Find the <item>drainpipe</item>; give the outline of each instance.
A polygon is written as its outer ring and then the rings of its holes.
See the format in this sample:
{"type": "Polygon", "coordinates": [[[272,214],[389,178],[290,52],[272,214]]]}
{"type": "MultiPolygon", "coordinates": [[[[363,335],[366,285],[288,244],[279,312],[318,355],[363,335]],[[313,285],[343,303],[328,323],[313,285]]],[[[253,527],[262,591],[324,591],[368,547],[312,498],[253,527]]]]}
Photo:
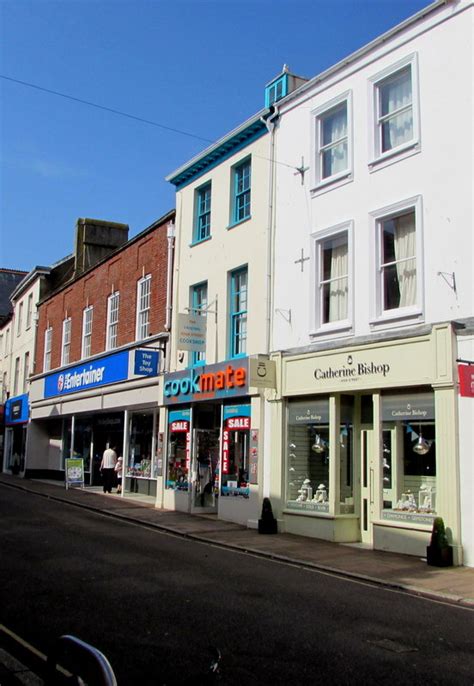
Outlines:
{"type": "MultiPolygon", "coordinates": [[[[167,238],[168,242],[167,259],[167,284],[166,307],[166,312],[165,331],[169,332],[171,328],[172,308],[172,292],[173,270],[174,245],[175,241],[175,225],[171,220],[167,226],[167,238]]],[[[168,353],[166,357],[166,371],[169,371],[171,347],[170,339],[168,339],[168,353]]]]}
{"type": "Polygon", "coordinates": [[[272,337],[271,333],[272,317],[273,287],[273,247],[274,209],[273,205],[275,176],[274,170],[275,136],[275,125],[279,115],[278,110],[276,107],[273,112],[266,118],[262,117],[260,119],[265,124],[270,135],[270,154],[269,158],[270,164],[269,176],[267,234],[267,269],[266,280],[267,284],[266,289],[266,326],[265,353],[270,354],[272,337]]]}

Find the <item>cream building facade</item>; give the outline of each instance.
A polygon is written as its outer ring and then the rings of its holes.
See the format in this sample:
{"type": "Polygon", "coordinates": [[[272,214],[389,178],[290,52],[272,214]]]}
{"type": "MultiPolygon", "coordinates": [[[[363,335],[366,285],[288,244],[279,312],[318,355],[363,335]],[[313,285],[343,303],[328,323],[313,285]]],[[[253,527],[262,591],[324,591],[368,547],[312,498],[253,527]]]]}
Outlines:
{"type": "Polygon", "coordinates": [[[158,504],[168,508],[194,512],[215,512],[223,519],[255,527],[260,514],[263,489],[264,386],[274,385],[268,363],[270,331],[270,278],[271,204],[270,197],[274,132],[273,107],[263,110],[168,177],[177,188],[176,205],[177,209],[171,356],[169,374],[165,376],[163,401],[168,413],[163,429],[165,452],[162,492],[158,504]],[[194,332],[194,342],[201,340],[201,349],[188,351],[189,337],[185,327],[194,332]]]}
{"type": "Polygon", "coordinates": [[[473,2],[437,2],[288,95],[276,106],[280,117],[276,138],[276,159],[300,167],[300,175],[282,165],[276,165],[275,262],[271,351],[277,363],[277,391],[269,395],[267,423],[272,427],[270,442],[269,492],[282,529],[290,532],[424,556],[435,514],[444,517],[457,563],[474,564],[472,489],[472,451],[473,399],[459,396],[457,358],[472,362],[473,271],[473,109],[472,100],[473,2]],[[452,121],[458,135],[446,136],[447,121],[452,121]]]}

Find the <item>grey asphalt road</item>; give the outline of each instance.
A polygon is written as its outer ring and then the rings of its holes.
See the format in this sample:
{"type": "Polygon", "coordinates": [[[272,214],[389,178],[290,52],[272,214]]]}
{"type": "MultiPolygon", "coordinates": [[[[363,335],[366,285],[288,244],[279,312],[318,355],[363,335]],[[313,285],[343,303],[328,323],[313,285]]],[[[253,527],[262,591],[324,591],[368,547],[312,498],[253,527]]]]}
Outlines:
{"type": "Polygon", "coordinates": [[[59,635],[70,633],[96,646],[109,658],[121,686],[128,684],[286,684],[323,682],[327,684],[457,684],[474,685],[474,615],[472,611],[255,557],[172,536],[26,493],[0,486],[0,621],[47,655],[59,635]],[[207,674],[214,646],[223,654],[217,681],[207,674]]]}

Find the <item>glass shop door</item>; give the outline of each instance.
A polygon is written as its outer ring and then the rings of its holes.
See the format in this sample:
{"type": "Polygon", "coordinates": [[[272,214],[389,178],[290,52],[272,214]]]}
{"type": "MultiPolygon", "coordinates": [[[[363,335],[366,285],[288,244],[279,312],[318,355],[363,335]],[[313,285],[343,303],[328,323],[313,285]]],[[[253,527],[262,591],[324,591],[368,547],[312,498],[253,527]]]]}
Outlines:
{"type": "Polygon", "coordinates": [[[220,431],[216,429],[194,429],[193,435],[191,512],[196,513],[202,512],[211,513],[217,513],[217,495],[219,471],[219,447],[220,431]]]}
{"type": "Polygon", "coordinates": [[[374,433],[373,429],[362,429],[360,437],[361,462],[361,509],[360,518],[361,542],[373,546],[374,495],[375,481],[374,473],[373,448],[374,433]]]}

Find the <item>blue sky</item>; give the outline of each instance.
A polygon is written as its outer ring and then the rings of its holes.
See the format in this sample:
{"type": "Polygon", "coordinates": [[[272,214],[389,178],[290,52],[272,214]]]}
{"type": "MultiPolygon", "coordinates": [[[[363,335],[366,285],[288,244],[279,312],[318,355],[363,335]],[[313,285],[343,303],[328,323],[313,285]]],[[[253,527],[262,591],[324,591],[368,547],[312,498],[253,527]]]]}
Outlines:
{"type": "MultiPolygon", "coordinates": [[[[424,0],[111,0],[0,0],[0,74],[146,119],[214,141],[263,107],[264,87],[287,63],[293,73],[310,78],[427,5],[424,0]]],[[[128,223],[132,237],[174,206],[174,188],[163,178],[207,145],[204,141],[107,112],[0,78],[0,267],[30,270],[34,265],[49,265],[72,251],[76,218],[90,217],[128,223]]]]}

